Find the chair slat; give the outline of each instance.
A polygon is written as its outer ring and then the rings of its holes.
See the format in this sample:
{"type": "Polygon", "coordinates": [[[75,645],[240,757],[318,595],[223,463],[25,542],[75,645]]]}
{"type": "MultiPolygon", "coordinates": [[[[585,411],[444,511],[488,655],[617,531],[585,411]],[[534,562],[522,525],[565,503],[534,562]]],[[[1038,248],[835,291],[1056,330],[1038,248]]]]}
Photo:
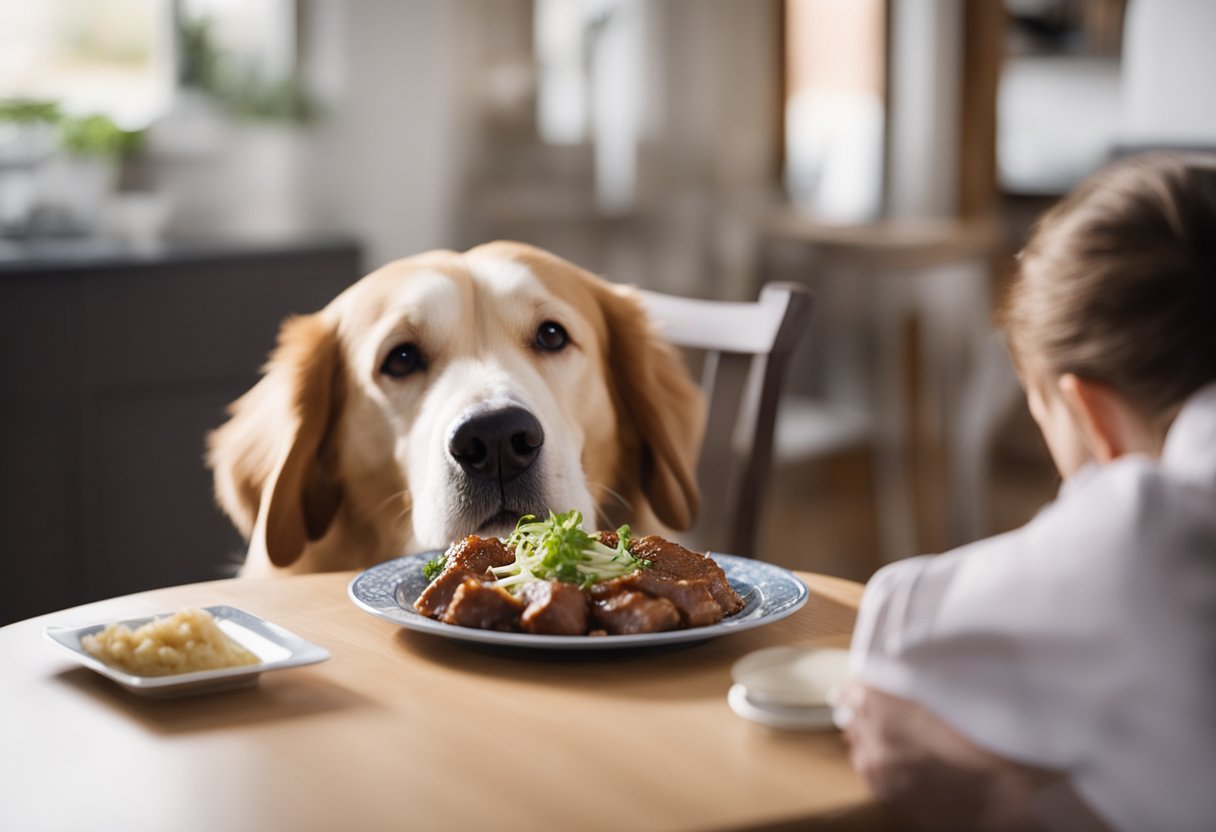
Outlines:
{"type": "Polygon", "coordinates": [[[664,295],[644,290],[640,293],[652,319],[671,342],[691,349],[714,350],[749,354],[769,353],[786,314],[787,301],[784,296],[771,296],[758,302],[743,303],[705,300],[664,295]]]}
{"type": "Polygon", "coordinates": [[[698,466],[698,481],[702,494],[701,514],[692,533],[696,546],[743,555],[754,554],[767,477],[770,469],[777,408],[791,354],[810,321],[811,297],[807,288],[792,284],[767,284],[755,303],[721,302],[675,297],[642,290],[642,299],[657,329],[673,344],[681,348],[705,351],[701,383],[709,407],[706,433],[698,466]]]}

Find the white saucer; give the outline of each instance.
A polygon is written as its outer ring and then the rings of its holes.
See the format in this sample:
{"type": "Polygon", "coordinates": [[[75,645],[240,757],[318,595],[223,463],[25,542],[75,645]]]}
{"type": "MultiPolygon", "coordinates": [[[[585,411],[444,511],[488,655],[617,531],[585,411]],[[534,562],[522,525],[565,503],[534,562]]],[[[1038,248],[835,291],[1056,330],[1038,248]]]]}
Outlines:
{"type": "Polygon", "coordinates": [[[755,651],[738,660],[733,666],[731,672],[734,683],[728,694],[728,702],[737,715],[772,727],[799,730],[821,730],[833,727],[833,694],[849,678],[847,650],[791,647],[775,647],[755,651]]]}
{"type": "Polygon", "coordinates": [[[790,730],[827,730],[835,728],[832,717],[832,709],[828,705],[816,706],[785,706],[753,702],[748,696],[747,688],[739,684],[733,684],[728,693],[728,703],[733,711],[743,718],[774,728],[790,730]]]}
{"type": "Polygon", "coordinates": [[[842,649],[783,647],[773,647],[754,651],[735,662],[731,671],[733,681],[746,687],[751,702],[787,706],[821,706],[827,704],[831,691],[849,679],[849,651],[842,649]]]}

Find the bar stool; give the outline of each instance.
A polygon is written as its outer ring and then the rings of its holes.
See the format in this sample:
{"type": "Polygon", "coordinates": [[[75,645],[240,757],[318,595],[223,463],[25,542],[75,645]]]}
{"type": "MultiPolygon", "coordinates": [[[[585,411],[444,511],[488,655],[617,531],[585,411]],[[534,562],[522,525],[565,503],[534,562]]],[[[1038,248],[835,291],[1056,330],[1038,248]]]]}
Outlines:
{"type": "Polygon", "coordinates": [[[999,241],[998,228],[991,222],[951,220],[914,222],[883,222],[861,226],[833,226],[819,223],[789,208],[769,213],[761,222],[761,280],[773,280],[777,254],[796,254],[799,264],[797,276],[816,292],[821,311],[813,328],[813,348],[822,371],[821,397],[788,397],[779,415],[775,456],[780,464],[805,460],[858,441],[872,444],[881,556],[884,562],[919,553],[924,540],[916,520],[914,487],[908,462],[916,439],[914,402],[919,401],[921,421],[944,452],[946,477],[946,535],[951,546],[975,539],[987,532],[988,451],[993,430],[1018,388],[1003,347],[991,324],[991,263],[999,241]],[[916,351],[917,365],[909,365],[909,346],[916,351]]]}

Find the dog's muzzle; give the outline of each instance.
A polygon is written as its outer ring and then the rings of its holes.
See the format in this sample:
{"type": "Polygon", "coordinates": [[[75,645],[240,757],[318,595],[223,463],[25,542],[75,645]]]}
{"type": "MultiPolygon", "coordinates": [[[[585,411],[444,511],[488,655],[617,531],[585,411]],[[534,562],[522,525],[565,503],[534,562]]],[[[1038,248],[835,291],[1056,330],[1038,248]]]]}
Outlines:
{"type": "Polygon", "coordinates": [[[543,514],[545,507],[542,465],[537,464],[544,442],[544,430],[535,416],[525,408],[515,405],[507,406],[472,413],[458,423],[449,435],[448,453],[463,474],[454,487],[471,533],[508,533],[524,514],[543,514]]]}
{"type": "Polygon", "coordinates": [[[544,432],[542,426],[532,413],[522,407],[510,406],[474,415],[462,422],[451,433],[448,445],[449,453],[468,476],[475,479],[506,484],[530,468],[538,457],[544,442],[544,432]]]}

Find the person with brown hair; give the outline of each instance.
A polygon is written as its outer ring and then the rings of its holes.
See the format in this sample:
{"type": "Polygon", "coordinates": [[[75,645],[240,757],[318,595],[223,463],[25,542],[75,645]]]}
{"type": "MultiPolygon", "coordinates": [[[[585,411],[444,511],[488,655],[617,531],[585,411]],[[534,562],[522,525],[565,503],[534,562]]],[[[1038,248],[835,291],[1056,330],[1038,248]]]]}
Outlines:
{"type": "Polygon", "coordinates": [[[850,742],[853,764],[879,795],[903,807],[930,829],[1025,829],[1210,830],[1216,822],[1216,332],[1216,157],[1152,154],[1127,159],[1098,172],[1041,219],[1024,251],[1003,312],[1003,327],[1031,409],[1064,482],[1058,497],[1023,528],[941,555],[913,558],[885,567],[870,581],[862,601],[850,655],[853,680],[838,697],[837,718],[850,742]]]}

